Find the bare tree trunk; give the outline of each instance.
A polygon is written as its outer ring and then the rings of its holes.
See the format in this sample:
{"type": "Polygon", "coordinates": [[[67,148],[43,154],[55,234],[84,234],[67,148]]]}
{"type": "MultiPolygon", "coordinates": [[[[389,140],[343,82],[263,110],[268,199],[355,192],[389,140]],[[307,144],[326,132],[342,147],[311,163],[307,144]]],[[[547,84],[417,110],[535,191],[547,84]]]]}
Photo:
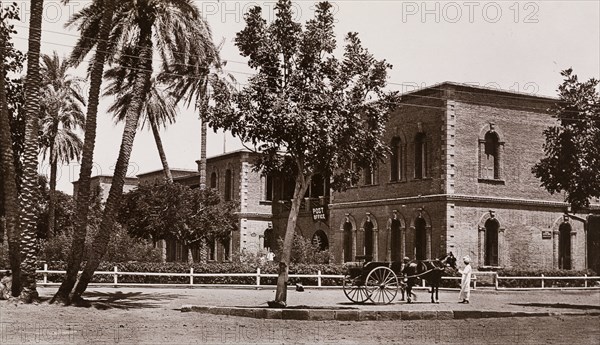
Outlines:
{"type": "Polygon", "coordinates": [[[98,107],[105,61],[107,56],[107,48],[115,2],[114,0],[105,0],[100,30],[98,34],[98,43],[90,75],[90,89],[88,99],[82,156],[78,187],[78,192],[76,196],[76,205],[75,226],[71,246],[71,250],[65,278],[59,289],[50,303],[57,301],[64,304],[70,304],[69,295],[75,285],[82,260],[87,232],[88,217],[90,205],[90,181],[93,164],[93,156],[95,147],[98,107]]]}
{"type": "Polygon", "coordinates": [[[149,120],[157,148],[162,165],[166,180],[170,183],[174,181],[168,163],[164,149],[160,135],[158,126],[155,119],[150,118],[149,120]]]}
{"type": "Polygon", "coordinates": [[[46,234],[46,238],[49,239],[54,235],[55,230],[55,226],[56,192],[57,164],[57,160],[54,156],[54,146],[52,143],[49,150],[50,173],[49,190],[48,220],[48,225],[46,234]]]}
{"type": "Polygon", "coordinates": [[[150,82],[152,57],[151,33],[146,33],[142,32],[140,41],[143,46],[140,56],[141,66],[145,67],[137,74],[134,88],[136,91],[132,100],[131,106],[127,113],[124,131],[110,191],[104,210],[100,227],[95,237],[87,259],[86,265],[72,294],[71,299],[78,302],[90,282],[93,275],[106,251],[115,223],[116,216],[123,190],[124,180],[127,170],[135,136],[137,130],[144,94],[145,87],[150,82]]]}
{"type": "Polygon", "coordinates": [[[20,276],[20,231],[18,219],[18,193],[16,179],[16,172],[14,164],[14,155],[12,147],[12,139],[9,118],[9,111],[6,96],[6,90],[4,77],[4,49],[6,42],[2,40],[0,45],[0,167],[2,172],[2,176],[4,203],[4,216],[8,242],[10,267],[12,275],[12,297],[18,297],[21,291],[20,276]]]}
{"type": "Polygon", "coordinates": [[[25,86],[25,139],[23,161],[23,172],[22,187],[20,197],[21,211],[20,215],[21,233],[21,253],[22,257],[21,268],[22,289],[19,299],[25,303],[31,303],[38,298],[35,274],[37,262],[37,240],[36,236],[37,230],[35,206],[38,201],[35,197],[38,186],[38,175],[37,171],[38,163],[38,125],[40,104],[39,103],[41,79],[40,70],[40,53],[42,25],[43,0],[31,0],[31,6],[27,61],[27,70],[25,86]]]}
{"type": "Polygon", "coordinates": [[[277,286],[275,300],[270,305],[278,307],[285,307],[287,302],[287,295],[288,273],[294,235],[301,203],[301,201],[311,181],[311,176],[306,177],[301,173],[302,169],[301,168],[296,179],[294,194],[290,211],[283,244],[282,253],[279,263],[277,286]]]}
{"type": "Polygon", "coordinates": [[[193,265],[194,261],[192,249],[191,245],[188,245],[187,248],[187,260],[189,265],[193,265]]]}

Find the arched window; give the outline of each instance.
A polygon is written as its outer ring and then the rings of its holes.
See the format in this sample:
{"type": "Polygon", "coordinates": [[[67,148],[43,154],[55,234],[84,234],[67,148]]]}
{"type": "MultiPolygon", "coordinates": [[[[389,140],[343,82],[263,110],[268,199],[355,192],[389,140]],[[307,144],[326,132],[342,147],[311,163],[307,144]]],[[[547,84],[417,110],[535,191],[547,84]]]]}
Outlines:
{"type": "Polygon", "coordinates": [[[565,222],[560,225],[559,230],[559,269],[572,269],[571,264],[571,224],[565,222]]]}
{"type": "Polygon", "coordinates": [[[500,179],[500,160],[499,151],[500,147],[498,134],[494,131],[490,130],[485,134],[484,138],[484,142],[482,146],[483,150],[480,154],[481,165],[480,172],[480,178],[485,179],[500,179]]]}
{"type": "Polygon", "coordinates": [[[208,242],[208,256],[209,254],[208,260],[215,261],[217,257],[217,240],[215,239],[209,239],[208,242]]]}
{"type": "Polygon", "coordinates": [[[500,226],[498,220],[494,218],[489,218],[485,223],[485,252],[484,265],[489,266],[498,266],[498,234],[500,226]]]}
{"type": "Polygon", "coordinates": [[[227,169],[225,175],[225,201],[231,201],[232,199],[232,173],[230,169],[227,169]]]}
{"type": "Polygon", "coordinates": [[[312,237],[312,243],[318,246],[319,250],[322,251],[327,250],[329,247],[328,238],[324,231],[322,230],[317,230],[312,237]]]}
{"type": "Polygon", "coordinates": [[[390,173],[390,181],[394,182],[402,180],[402,154],[401,139],[398,137],[394,137],[392,140],[391,145],[390,168],[391,172],[390,173]]]}
{"type": "Polygon", "coordinates": [[[401,224],[400,220],[396,219],[392,219],[391,224],[391,239],[390,237],[391,243],[391,261],[399,261],[402,259],[401,246],[401,224]]]}
{"type": "Polygon", "coordinates": [[[415,255],[417,260],[424,260],[428,258],[426,256],[427,254],[426,248],[427,244],[427,235],[426,222],[424,218],[420,217],[415,219],[415,255]]]}
{"type": "Polygon", "coordinates": [[[374,226],[372,222],[370,221],[366,221],[364,225],[364,254],[365,256],[373,258],[373,243],[374,245],[373,236],[374,238],[373,233],[374,226]]]}
{"type": "Polygon", "coordinates": [[[210,181],[210,188],[217,189],[217,176],[216,172],[214,172],[211,174],[210,181]]]}
{"type": "Polygon", "coordinates": [[[373,185],[374,183],[374,170],[373,168],[369,166],[364,169],[364,184],[367,185],[373,185]]]}
{"type": "Polygon", "coordinates": [[[343,230],[344,228],[343,235],[343,246],[344,252],[343,254],[344,258],[344,262],[349,262],[353,261],[352,254],[353,239],[352,236],[352,225],[349,221],[344,224],[343,230]]]}
{"type": "Polygon", "coordinates": [[[225,261],[230,261],[231,259],[230,255],[231,251],[230,252],[231,239],[229,235],[228,237],[224,238],[221,243],[222,243],[223,249],[223,255],[222,260],[225,261]]]}
{"type": "Polygon", "coordinates": [[[427,177],[427,146],[426,137],[425,133],[421,133],[416,134],[415,141],[415,162],[414,160],[415,178],[420,179],[427,177]]]}

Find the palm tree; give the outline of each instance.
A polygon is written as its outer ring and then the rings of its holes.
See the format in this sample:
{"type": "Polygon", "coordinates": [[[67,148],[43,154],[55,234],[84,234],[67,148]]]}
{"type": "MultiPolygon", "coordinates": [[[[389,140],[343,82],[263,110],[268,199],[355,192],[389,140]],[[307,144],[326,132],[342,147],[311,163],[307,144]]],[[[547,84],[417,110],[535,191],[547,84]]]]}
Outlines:
{"type": "Polygon", "coordinates": [[[44,55],[42,59],[42,71],[44,87],[42,93],[40,118],[41,122],[40,127],[40,145],[44,157],[49,156],[50,169],[48,219],[47,238],[53,237],[55,222],[55,202],[56,176],[58,162],[67,163],[74,159],[78,159],[81,153],[82,141],[74,131],[84,126],[85,120],[83,109],[85,102],[81,93],[82,78],[73,77],[67,73],[70,66],[67,61],[61,60],[56,52],[52,56],[44,55]]]}
{"type": "MultiPolygon", "coordinates": [[[[129,47],[126,52],[132,51],[134,56],[139,59],[133,79],[132,96],[125,118],[125,125],[112,183],[99,230],[93,241],[83,272],[71,297],[78,301],[86,289],[105,252],[115,221],[116,213],[122,193],[124,180],[144,100],[151,85],[153,66],[153,54],[156,49],[164,69],[168,69],[175,60],[174,55],[186,56],[190,55],[208,57],[214,56],[215,51],[208,25],[192,0],[128,0],[119,2],[111,32],[111,43],[120,48],[129,47]]],[[[130,58],[129,54],[119,52],[116,56],[116,60],[130,58]]],[[[123,67],[128,63],[118,63],[123,67]]]]}
{"type": "MultiPolygon", "coordinates": [[[[148,124],[152,131],[166,179],[170,184],[173,180],[160,135],[159,127],[164,127],[175,122],[177,113],[177,106],[173,97],[169,94],[161,90],[161,85],[155,78],[151,78],[149,87],[145,95],[140,116],[141,123],[140,128],[148,124]]],[[[106,95],[116,96],[115,100],[108,111],[114,114],[114,118],[119,122],[125,121],[127,112],[131,103],[134,94],[132,82],[136,71],[128,69],[137,66],[137,59],[133,58],[129,62],[135,63],[127,66],[118,66],[107,71],[105,75],[110,81],[105,91],[106,95]]]]}
{"type": "MultiPolygon", "coordinates": [[[[181,99],[189,106],[195,100],[194,106],[200,115],[201,123],[201,132],[200,171],[199,181],[200,189],[206,188],[206,165],[207,161],[206,150],[207,124],[204,115],[209,103],[211,89],[224,89],[232,91],[235,78],[229,74],[224,74],[223,67],[226,63],[220,59],[218,54],[212,59],[199,59],[192,56],[186,61],[181,63],[186,66],[186,70],[187,75],[194,75],[194,78],[171,78],[172,73],[165,73],[161,78],[169,82],[169,88],[178,103],[181,99]]],[[[200,242],[200,263],[206,263],[207,259],[207,238],[202,238],[200,242]]],[[[219,52],[222,45],[222,42],[217,49],[219,52]]]]}
{"type": "Polygon", "coordinates": [[[23,174],[20,198],[21,253],[22,257],[21,268],[22,289],[20,296],[20,300],[26,303],[31,303],[38,298],[35,274],[37,259],[36,216],[35,209],[37,201],[34,194],[38,184],[38,176],[37,172],[38,162],[38,123],[40,104],[39,105],[41,80],[40,69],[40,51],[42,27],[43,0],[32,0],[31,5],[27,61],[27,70],[25,82],[25,117],[26,121],[25,132],[25,140],[23,158],[23,174]]]}
{"type": "MultiPolygon", "coordinates": [[[[21,291],[20,280],[20,252],[19,237],[20,239],[18,215],[19,210],[18,205],[18,193],[16,179],[16,169],[14,163],[14,154],[12,144],[12,138],[10,122],[9,118],[10,114],[7,101],[5,75],[6,75],[5,62],[5,57],[12,46],[9,41],[9,31],[3,20],[0,24],[0,166],[2,175],[1,182],[2,182],[3,202],[5,222],[9,246],[9,257],[12,279],[11,296],[18,297],[21,291]]],[[[14,14],[9,8],[7,17],[14,19],[14,14]]]]}
{"type": "MultiPolygon", "coordinates": [[[[64,304],[70,304],[70,294],[76,282],[78,272],[81,265],[87,232],[88,217],[91,200],[91,192],[90,181],[93,164],[93,156],[95,147],[98,107],[105,61],[108,55],[109,37],[115,4],[115,0],[95,0],[90,7],[94,13],[98,13],[99,19],[90,26],[89,22],[81,23],[78,27],[82,35],[76,45],[71,56],[71,62],[75,65],[80,64],[88,53],[95,47],[96,51],[89,70],[90,87],[86,117],[78,190],[76,197],[76,206],[75,227],[72,238],[71,250],[65,278],[51,302],[57,301],[64,304]]],[[[72,25],[73,21],[66,24],[72,25]]]]}

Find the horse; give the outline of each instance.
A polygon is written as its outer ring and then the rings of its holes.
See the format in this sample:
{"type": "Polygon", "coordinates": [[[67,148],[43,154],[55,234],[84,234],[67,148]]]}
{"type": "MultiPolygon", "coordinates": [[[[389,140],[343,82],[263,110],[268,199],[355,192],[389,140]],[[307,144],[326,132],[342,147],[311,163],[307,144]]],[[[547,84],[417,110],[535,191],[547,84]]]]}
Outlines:
{"type": "Polygon", "coordinates": [[[414,286],[418,284],[418,278],[424,279],[431,287],[431,303],[439,303],[439,299],[438,294],[442,276],[444,275],[446,269],[450,267],[456,271],[456,259],[451,251],[442,260],[415,260],[411,261],[403,268],[402,273],[405,275],[404,280],[406,284],[407,303],[411,303],[412,288],[414,286]]]}

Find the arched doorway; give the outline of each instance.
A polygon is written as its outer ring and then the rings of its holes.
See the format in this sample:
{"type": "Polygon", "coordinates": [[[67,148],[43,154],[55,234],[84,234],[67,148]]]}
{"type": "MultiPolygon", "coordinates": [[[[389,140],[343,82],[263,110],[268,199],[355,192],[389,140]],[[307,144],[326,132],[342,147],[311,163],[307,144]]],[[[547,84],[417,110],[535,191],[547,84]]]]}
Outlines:
{"type": "Polygon", "coordinates": [[[372,222],[370,221],[366,221],[364,225],[364,255],[368,257],[373,258],[373,242],[374,244],[373,237],[373,232],[374,226],[372,222]]]}
{"type": "Polygon", "coordinates": [[[572,269],[571,264],[571,225],[567,222],[565,222],[560,225],[559,230],[559,244],[558,248],[559,254],[558,261],[559,265],[559,269],[563,269],[567,270],[572,269]]]}
{"type": "Polygon", "coordinates": [[[268,250],[271,249],[273,252],[275,243],[274,242],[273,229],[271,228],[267,228],[264,232],[264,248],[268,250]]]}
{"type": "Polygon", "coordinates": [[[423,260],[427,259],[427,233],[426,222],[424,218],[420,217],[415,219],[415,256],[417,260],[423,260]]]}
{"type": "Polygon", "coordinates": [[[592,269],[598,274],[600,274],[600,216],[596,215],[589,215],[588,218],[587,245],[587,262],[588,268],[592,269]]]}
{"type": "Polygon", "coordinates": [[[498,220],[494,218],[489,218],[485,223],[485,252],[484,265],[489,266],[498,266],[498,234],[500,226],[498,220]]]}
{"type": "Polygon", "coordinates": [[[396,219],[392,219],[390,229],[391,234],[390,238],[391,244],[391,261],[399,261],[402,259],[401,246],[401,224],[400,220],[396,219]]]}
{"type": "Polygon", "coordinates": [[[349,262],[353,261],[352,254],[352,250],[353,242],[352,233],[353,229],[352,228],[352,224],[349,222],[345,222],[343,226],[343,246],[344,254],[343,252],[344,262],[349,262]]]}

